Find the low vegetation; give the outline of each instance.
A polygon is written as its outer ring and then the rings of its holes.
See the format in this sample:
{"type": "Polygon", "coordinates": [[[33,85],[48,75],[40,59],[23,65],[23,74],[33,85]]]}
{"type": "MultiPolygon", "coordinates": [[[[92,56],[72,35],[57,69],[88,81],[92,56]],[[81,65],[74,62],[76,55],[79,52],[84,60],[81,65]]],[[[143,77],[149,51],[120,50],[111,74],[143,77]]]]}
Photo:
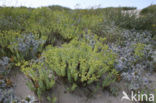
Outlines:
{"type": "MultiPolygon", "coordinates": [[[[38,8],[29,8],[21,7],[17,8],[11,7],[0,7],[0,66],[8,69],[0,70],[0,103],[6,103],[14,99],[15,103],[21,100],[15,98],[11,98],[13,94],[6,93],[7,88],[12,88],[11,82],[8,76],[9,71],[18,68],[29,78],[28,87],[37,94],[41,101],[44,93],[54,88],[58,80],[65,81],[65,85],[67,83],[73,92],[78,88],[86,88],[92,85],[105,89],[111,88],[112,84],[124,80],[129,86],[129,90],[133,89],[134,90],[145,89],[150,82],[147,74],[155,70],[154,63],[152,56],[155,40],[156,15],[155,4],[142,10],[140,15],[131,14],[127,13],[123,13],[123,10],[134,10],[134,7],[112,8],[84,9],[80,10],[80,9],[73,10],[58,6],[53,6],[38,8]]],[[[50,97],[49,100],[53,100],[50,97]]],[[[25,103],[27,103],[25,99],[25,103]]]]}

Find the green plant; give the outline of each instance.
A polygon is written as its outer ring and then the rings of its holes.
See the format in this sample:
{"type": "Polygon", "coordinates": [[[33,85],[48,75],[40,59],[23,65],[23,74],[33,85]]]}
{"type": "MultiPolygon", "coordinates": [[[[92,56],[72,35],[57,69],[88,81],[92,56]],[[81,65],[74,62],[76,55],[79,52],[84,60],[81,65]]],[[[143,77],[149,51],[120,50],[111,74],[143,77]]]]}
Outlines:
{"type": "Polygon", "coordinates": [[[78,86],[86,86],[94,82],[99,82],[97,81],[103,80],[103,87],[105,86],[109,86],[113,81],[114,83],[116,73],[117,73],[113,67],[115,60],[116,57],[114,53],[110,50],[109,50],[108,46],[97,41],[94,47],[91,46],[83,41],[72,40],[69,44],[63,44],[61,48],[53,47],[45,52],[44,53],[46,63],[49,64],[50,68],[55,72],[57,76],[65,78],[69,81],[68,82],[73,84],[72,89],[74,89],[78,86]]]}
{"type": "Polygon", "coordinates": [[[135,56],[142,57],[144,56],[144,52],[143,51],[145,47],[145,44],[139,43],[138,43],[134,45],[135,51],[134,49],[135,55],[135,56]]]}
{"type": "Polygon", "coordinates": [[[55,82],[52,70],[50,70],[46,64],[41,60],[37,61],[30,61],[32,62],[25,61],[21,64],[17,64],[20,65],[21,65],[21,69],[24,74],[29,77],[31,81],[29,82],[28,83],[28,87],[32,90],[40,97],[41,97],[41,96],[45,91],[50,89],[54,86],[55,82]]]}
{"type": "Polygon", "coordinates": [[[151,5],[147,7],[143,9],[142,8],[141,14],[150,14],[148,13],[152,14],[155,13],[156,7],[156,5],[151,5]]]}
{"type": "Polygon", "coordinates": [[[4,56],[8,56],[11,57],[12,53],[10,49],[9,50],[9,45],[13,45],[11,44],[16,41],[18,37],[19,38],[20,37],[20,33],[12,30],[8,31],[4,31],[0,32],[0,57],[4,56]]]}
{"type": "MultiPolygon", "coordinates": [[[[128,29],[144,30],[150,30],[151,27],[153,23],[152,24],[153,18],[153,16],[152,15],[144,16],[139,16],[137,13],[133,12],[135,13],[122,12],[122,10],[120,9],[114,10],[116,9],[109,9],[105,11],[106,18],[104,19],[108,20],[106,22],[110,22],[110,23],[112,22],[117,26],[128,29]]],[[[104,25],[105,23],[105,22],[103,23],[104,25]]]]}
{"type": "Polygon", "coordinates": [[[26,25],[27,22],[26,22],[29,17],[30,17],[31,13],[31,9],[29,8],[22,8],[24,7],[18,8],[10,7],[6,7],[4,8],[0,8],[0,19],[1,17],[0,22],[0,27],[2,31],[14,30],[15,31],[23,31],[25,29],[26,25]]]}
{"type": "Polygon", "coordinates": [[[56,97],[49,97],[48,95],[47,100],[51,103],[56,103],[57,99],[56,97]]]}
{"type": "Polygon", "coordinates": [[[152,25],[146,25],[148,26],[148,30],[152,31],[152,33],[155,40],[156,36],[155,33],[156,35],[156,18],[155,20],[156,14],[156,5],[150,5],[152,6],[148,6],[147,8],[142,9],[141,14],[140,12],[141,16],[148,18],[151,18],[147,21],[152,25]]]}
{"type": "Polygon", "coordinates": [[[9,45],[8,46],[8,47],[12,53],[12,55],[14,59],[15,62],[18,62],[24,60],[28,60],[39,57],[39,56],[42,51],[45,40],[44,40],[45,38],[43,37],[39,38],[38,35],[32,34],[22,34],[22,35],[9,45]]]}

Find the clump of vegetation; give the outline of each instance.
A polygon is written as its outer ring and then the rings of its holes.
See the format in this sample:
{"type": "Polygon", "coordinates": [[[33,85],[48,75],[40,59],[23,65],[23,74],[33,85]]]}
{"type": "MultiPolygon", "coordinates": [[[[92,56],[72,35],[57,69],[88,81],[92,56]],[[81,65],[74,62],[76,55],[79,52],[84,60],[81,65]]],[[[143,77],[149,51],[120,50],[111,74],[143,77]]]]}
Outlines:
{"type": "Polygon", "coordinates": [[[36,36],[37,35],[29,34],[22,34],[22,35],[17,32],[11,31],[7,31],[9,32],[4,32],[0,34],[2,36],[0,45],[1,47],[1,51],[0,49],[1,55],[7,56],[11,58],[11,62],[12,62],[16,63],[25,59],[25,60],[29,60],[36,57],[37,58],[40,54],[42,50],[45,40],[42,37],[41,39],[36,36]]]}
{"type": "Polygon", "coordinates": [[[0,57],[6,56],[11,57],[12,53],[10,49],[9,50],[9,45],[13,44],[11,43],[15,41],[16,41],[17,38],[20,37],[20,33],[18,32],[16,32],[12,30],[10,31],[4,31],[0,32],[0,57]]]}
{"type": "Polygon", "coordinates": [[[122,10],[136,10],[138,8],[134,7],[121,7],[122,10]]]}
{"type": "Polygon", "coordinates": [[[11,88],[12,87],[12,83],[11,83],[10,79],[7,78],[7,74],[9,73],[9,69],[7,67],[9,64],[9,58],[7,57],[2,57],[4,58],[0,58],[0,67],[1,65],[0,72],[0,102],[3,102],[1,103],[6,102],[4,103],[9,102],[11,101],[11,97],[13,94],[13,92],[11,88]]]}
{"type": "Polygon", "coordinates": [[[41,59],[33,60],[29,61],[31,62],[25,61],[21,64],[19,63],[17,64],[18,66],[21,65],[22,72],[28,77],[31,81],[28,82],[28,87],[32,90],[37,94],[40,99],[42,95],[45,91],[52,89],[51,88],[54,86],[55,82],[53,72],[50,68],[49,70],[49,66],[44,63],[44,59],[43,58],[39,58],[41,59]]]}
{"type": "Polygon", "coordinates": [[[28,60],[39,57],[41,53],[45,42],[44,38],[40,38],[36,35],[30,34],[22,34],[20,38],[16,38],[16,40],[12,42],[11,43],[8,47],[11,51],[14,56],[15,57],[13,57],[16,62],[24,60],[28,60]]]}
{"type": "Polygon", "coordinates": [[[148,25],[148,31],[149,29],[152,33],[155,41],[156,39],[156,34],[155,36],[156,32],[156,18],[155,20],[156,16],[156,5],[152,5],[148,7],[143,9],[140,14],[145,17],[147,18],[150,17],[151,19],[150,18],[148,22],[152,25],[148,25]]]}
{"type": "MultiPolygon", "coordinates": [[[[123,28],[129,29],[144,30],[149,30],[150,26],[151,28],[153,17],[151,15],[144,17],[146,16],[140,16],[139,18],[139,15],[136,10],[136,14],[135,12],[129,12],[123,11],[120,9],[115,10],[113,9],[109,10],[108,8],[105,13],[107,14],[104,14],[108,16],[106,16],[107,20],[106,20],[109,24],[109,22],[111,23],[113,21],[115,25],[123,28]]],[[[105,22],[104,23],[105,25],[105,22]]]]}
{"type": "Polygon", "coordinates": [[[141,14],[145,14],[143,15],[147,14],[151,14],[155,13],[156,7],[156,5],[151,5],[151,6],[144,8],[141,12],[141,14]]]}
{"type": "Polygon", "coordinates": [[[69,81],[67,82],[74,84],[78,86],[86,86],[91,83],[101,81],[103,86],[103,87],[108,86],[116,80],[115,75],[117,75],[117,73],[113,66],[113,65],[115,61],[115,54],[110,50],[109,50],[108,46],[104,44],[105,45],[101,44],[98,40],[94,45],[91,46],[87,44],[83,41],[78,42],[80,41],[72,40],[69,44],[65,44],[60,48],[53,47],[45,52],[44,53],[44,54],[46,58],[46,63],[49,64],[50,68],[55,72],[57,76],[65,78],[69,81]]]}

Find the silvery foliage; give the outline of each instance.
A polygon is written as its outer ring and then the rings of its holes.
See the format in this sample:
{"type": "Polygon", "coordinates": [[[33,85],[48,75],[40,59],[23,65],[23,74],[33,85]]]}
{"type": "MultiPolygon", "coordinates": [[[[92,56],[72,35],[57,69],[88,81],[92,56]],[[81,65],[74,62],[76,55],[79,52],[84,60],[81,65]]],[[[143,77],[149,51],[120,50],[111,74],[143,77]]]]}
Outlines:
{"type": "Polygon", "coordinates": [[[14,92],[13,87],[7,85],[7,81],[6,80],[7,76],[6,72],[9,73],[9,69],[7,69],[8,64],[9,66],[9,60],[11,60],[7,57],[2,57],[0,60],[0,76],[4,76],[0,78],[0,103],[34,103],[35,99],[33,96],[29,96],[25,99],[22,100],[18,98],[14,95],[14,92]]]}
{"type": "Polygon", "coordinates": [[[116,62],[115,67],[120,73],[121,71],[121,76],[122,76],[124,80],[126,80],[130,82],[130,89],[134,89],[135,90],[137,89],[146,87],[149,82],[150,82],[148,78],[149,74],[149,73],[146,72],[151,72],[153,68],[153,61],[150,59],[152,55],[152,51],[153,53],[151,42],[152,40],[150,32],[144,31],[140,32],[133,30],[125,30],[123,29],[120,35],[123,39],[122,40],[122,44],[119,45],[118,43],[110,43],[109,45],[112,50],[117,54],[118,54],[117,63],[116,62]],[[146,44],[145,48],[141,52],[145,53],[143,57],[137,57],[134,52],[134,45],[138,43],[141,43],[146,44]]]}
{"type": "Polygon", "coordinates": [[[10,89],[4,89],[0,88],[0,102],[3,103],[8,103],[13,100],[13,90],[9,88],[10,89]]]}
{"type": "Polygon", "coordinates": [[[17,38],[17,41],[14,42],[17,43],[16,47],[15,47],[24,57],[28,57],[28,56],[33,58],[34,56],[35,58],[35,55],[38,51],[40,47],[41,49],[41,45],[44,44],[45,41],[41,39],[37,39],[33,34],[22,34],[22,37],[21,38],[17,38]]]}
{"type": "Polygon", "coordinates": [[[21,100],[20,103],[35,103],[36,101],[34,96],[32,96],[28,95],[25,99],[21,100]]]}
{"type": "Polygon", "coordinates": [[[35,103],[35,97],[31,96],[29,96],[24,99],[18,98],[14,93],[14,91],[12,87],[7,87],[5,81],[6,80],[0,80],[0,84],[1,82],[0,87],[0,103],[35,103]]]}
{"type": "Polygon", "coordinates": [[[2,57],[2,59],[0,61],[0,65],[5,66],[6,64],[7,66],[9,62],[9,58],[7,57],[2,57]]]}
{"type": "MultiPolygon", "coordinates": [[[[115,25],[113,22],[109,25],[105,25],[103,26],[103,30],[102,32],[104,37],[108,35],[112,35],[110,37],[115,37],[115,41],[114,38],[113,39],[114,41],[108,41],[107,44],[108,44],[110,49],[114,51],[117,55],[119,57],[117,57],[115,65],[114,65],[116,70],[120,72],[123,79],[130,82],[127,83],[130,83],[130,89],[132,89],[136,90],[140,88],[144,88],[148,86],[151,81],[148,79],[150,74],[154,67],[153,66],[152,53],[153,55],[152,42],[152,34],[148,31],[140,31],[123,29],[115,26],[115,25]],[[135,49],[134,45],[138,44],[136,43],[140,43],[145,44],[145,46],[144,50],[140,51],[145,55],[142,57],[138,57],[136,56],[134,51],[135,49]]],[[[85,35],[85,38],[90,45],[94,48],[95,44],[96,41],[93,38],[95,37],[92,35],[85,35]]]]}
{"type": "Polygon", "coordinates": [[[90,35],[85,35],[85,39],[87,43],[88,41],[88,43],[93,49],[95,46],[96,42],[93,35],[92,36],[90,35]]]}
{"type": "Polygon", "coordinates": [[[0,103],[2,102],[3,103],[9,103],[12,98],[13,100],[13,92],[12,88],[8,87],[5,79],[5,74],[9,72],[9,69],[8,71],[7,67],[9,64],[9,58],[7,57],[2,57],[0,60],[0,75],[4,77],[1,77],[0,80],[0,103]]]}
{"type": "MultiPolygon", "coordinates": [[[[6,81],[4,77],[3,79],[0,79],[0,103],[11,103],[9,102],[13,103],[11,102],[14,101],[18,100],[17,99],[14,94],[14,91],[12,87],[8,86],[6,81]]],[[[15,103],[16,103],[17,102],[15,102],[15,103]]]]}
{"type": "Polygon", "coordinates": [[[2,57],[0,60],[0,74],[8,71],[7,70],[6,68],[9,64],[9,60],[11,60],[7,57],[2,57]]]}
{"type": "Polygon", "coordinates": [[[36,103],[36,100],[34,96],[30,96],[30,95],[23,99],[19,98],[18,97],[14,95],[13,88],[8,88],[10,89],[2,89],[4,90],[0,89],[0,103],[36,103]]]}

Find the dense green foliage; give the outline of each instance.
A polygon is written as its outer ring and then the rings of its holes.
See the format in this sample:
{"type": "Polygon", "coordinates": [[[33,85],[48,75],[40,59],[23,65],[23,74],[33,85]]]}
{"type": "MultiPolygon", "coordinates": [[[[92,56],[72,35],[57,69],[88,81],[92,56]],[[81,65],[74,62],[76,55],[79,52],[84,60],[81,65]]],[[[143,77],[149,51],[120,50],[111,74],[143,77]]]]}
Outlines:
{"type": "Polygon", "coordinates": [[[144,30],[148,30],[152,25],[153,21],[152,23],[153,18],[152,17],[154,16],[149,15],[148,17],[146,16],[142,16],[138,17],[139,15],[137,14],[137,10],[136,12],[130,11],[129,12],[127,11],[128,12],[118,9],[120,10],[108,10],[106,13],[108,21],[109,20],[111,20],[106,22],[109,22],[114,21],[115,25],[119,25],[117,26],[128,29],[144,30]]]}
{"type": "Polygon", "coordinates": [[[12,30],[11,31],[7,31],[3,32],[0,33],[0,57],[5,56],[11,56],[10,52],[11,52],[9,49],[9,45],[13,44],[11,43],[17,40],[16,39],[16,38],[21,36],[20,35],[19,33],[12,30]]]}
{"type": "Polygon", "coordinates": [[[151,19],[150,18],[148,22],[149,22],[152,24],[148,26],[148,29],[151,30],[155,40],[156,40],[156,5],[152,5],[148,7],[143,9],[140,14],[145,17],[150,17],[151,19]]]}
{"type": "Polygon", "coordinates": [[[138,18],[135,15],[131,16],[131,15],[127,13],[124,16],[121,11],[124,9],[120,8],[116,9],[116,8],[95,9],[74,10],[72,10],[65,8],[57,6],[52,6],[48,7],[44,7],[35,9],[31,8],[23,8],[25,7],[17,8],[8,8],[10,7],[4,8],[0,8],[0,31],[3,32],[13,30],[14,32],[23,33],[31,33],[35,34],[44,35],[48,37],[48,43],[54,43],[55,41],[54,37],[58,40],[57,36],[61,37],[63,41],[68,41],[78,36],[88,29],[92,31],[94,31],[98,28],[99,28],[97,32],[96,33],[100,34],[101,29],[101,25],[107,25],[113,22],[120,27],[128,29],[132,29],[143,30],[147,29],[147,30],[151,29],[151,25],[155,26],[155,24],[153,24],[154,17],[152,16],[145,16],[138,18]]]}
{"type": "Polygon", "coordinates": [[[113,9],[126,10],[126,11],[129,10],[136,10],[138,8],[134,7],[108,7],[108,9],[113,9]]]}
{"type": "Polygon", "coordinates": [[[121,7],[122,10],[136,10],[138,8],[134,7],[121,7]]]}
{"type": "Polygon", "coordinates": [[[143,9],[141,12],[141,14],[151,14],[155,13],[156,7],[156,5],[152,5],[148,7],[143,9]]]}
{"type": "Polygon", "coordinates": [[[71,43],[63,45],[61,48],[57,48],[55,47],[51,49],[50,49],[43,54],[45,54],[47,65],[48,63],[50,67],[58,76],[67,78],[70,83],[74,83],[78,85],[84,85],[82,86],[95,82],[100,81],[98,80],[103,79],[103,86],[109,86],[115,79],[115,75],[117,74],[114,68],[113,69],[113,65],[115,61],[115,54],[110,50],[109,50],[107,45],[103,45],[99,42],[97,41],[94,45],[93,47],[89,45],[82,41],[80,42],[79,42],[75,40],[71,42],[71,43]],[[104,84],[107,82],[109,84],[104,84]],[[104,78],[101,77],[104,76],[104,78]]]}

